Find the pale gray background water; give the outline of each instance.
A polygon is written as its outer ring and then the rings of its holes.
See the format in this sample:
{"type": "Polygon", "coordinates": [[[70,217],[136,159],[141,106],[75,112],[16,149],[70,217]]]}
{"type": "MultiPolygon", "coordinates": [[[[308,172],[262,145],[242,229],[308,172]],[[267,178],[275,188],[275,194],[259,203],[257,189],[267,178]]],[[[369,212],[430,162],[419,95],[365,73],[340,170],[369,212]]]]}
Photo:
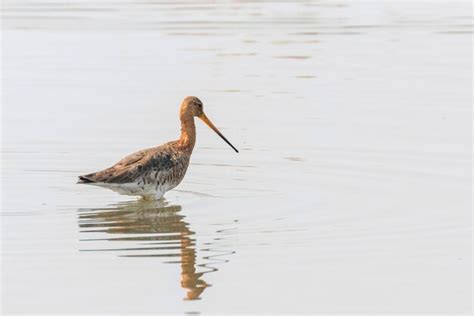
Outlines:
{"type": "Polygon", "coordinates": [[[471,306],[471,193],[472,19],[470,1],[307,1],[295,3],[270,1],[180,2],[164,1],[4,0],[2,10],[2,282],[2,310],[6,314],[18,312],[40,313],[277,312],[418,312],[469,313],[471,306]],[[166,206],[143,205],[104,189],[75,184],[77,175],[107,167],[128,153],[176,138],[179,132],[177,113],[179,103],[185,95],[197,95],[204,101],[207,114],[242,153],[236,154],[211,131],[198,123],[198,141],[185,181],[166,197],[166,206]]]}

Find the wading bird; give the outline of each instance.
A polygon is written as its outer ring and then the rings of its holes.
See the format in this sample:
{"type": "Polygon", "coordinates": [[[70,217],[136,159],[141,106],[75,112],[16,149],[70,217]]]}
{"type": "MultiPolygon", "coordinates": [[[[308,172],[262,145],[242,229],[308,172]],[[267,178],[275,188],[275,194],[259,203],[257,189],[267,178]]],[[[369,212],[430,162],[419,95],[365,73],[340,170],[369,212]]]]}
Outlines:
{"type": "Polygon", "coordinates": [[[199,118],[214,131],[229,145],[238,153],[237,149],[232,145],[204,114],[202,102],[197,97],[189,96],[182,101],[180,108],[181,132],[180,138],[157,147],[142,150],[127,156],[111,167],[97,172],[79,176],[79,182],[101,186],[111,189],[121,194],[141,196],[148,199],[152,198],[159,199],[168,191],[176,187],[184,178],[196,140],[196,133],[194,117],[199,118]]]}

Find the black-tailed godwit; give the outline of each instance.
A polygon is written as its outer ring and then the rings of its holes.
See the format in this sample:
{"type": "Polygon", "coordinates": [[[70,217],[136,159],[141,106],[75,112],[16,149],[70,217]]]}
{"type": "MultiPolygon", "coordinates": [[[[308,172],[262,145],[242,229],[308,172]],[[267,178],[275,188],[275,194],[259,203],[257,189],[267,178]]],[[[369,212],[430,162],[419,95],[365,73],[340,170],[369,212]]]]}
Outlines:
{"type": "Polygon", "coordinates": [[[183,179],[187,170],[196,139],[196,133],[194,117],[199,118],[214,131],[228,144],[237,152],[238,151],[222,134],[207,117],[204,113],[203,108],[203,104],[197,97],[189,96],[182,101],[180,108],[181,132],[180,138],[157,147],[142,150],[127,156],[111,167],[101,171],[80,176],[79,175],[80,183],[87,183],[105,187],[126,195],[135,195],[147,198],[152,198],[159,199],[168,191],[176,187],[183,179]]]}

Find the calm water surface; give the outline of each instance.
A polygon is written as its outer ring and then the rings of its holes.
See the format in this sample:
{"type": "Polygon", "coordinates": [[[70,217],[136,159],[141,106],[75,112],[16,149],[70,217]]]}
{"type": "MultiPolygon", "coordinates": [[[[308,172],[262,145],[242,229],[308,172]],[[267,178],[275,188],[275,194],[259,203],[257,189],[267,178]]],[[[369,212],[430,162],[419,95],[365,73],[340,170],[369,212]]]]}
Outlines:
{"type": "Polygon", "coordinates": [[[470,1],[306,1],[302,2],[252,1],[113,1],[5,0],[2,9],[3,64],[2,111],[2,312],[78,313],[335,312],[469,312],[471,305],[471,192],[472,21],[470,1]],[[77,175],[107,167],[125,155],[178,137],[178,105],[185,95],[198,95],[205,103],[207,114],[241,152],[237,155],[211,131],[199,123],[197,144],[184,182],[159,203],[138,201],[101,188],[75,184],[77,175]]]}

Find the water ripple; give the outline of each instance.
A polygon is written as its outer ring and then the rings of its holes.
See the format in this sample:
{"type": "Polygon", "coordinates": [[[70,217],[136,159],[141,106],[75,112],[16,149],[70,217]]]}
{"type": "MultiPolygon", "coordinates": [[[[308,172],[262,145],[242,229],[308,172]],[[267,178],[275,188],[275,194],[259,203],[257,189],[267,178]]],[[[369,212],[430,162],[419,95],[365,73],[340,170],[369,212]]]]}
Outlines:
{"type": "Polygon", "coordinates": [[[115,253],[118,257],[133,258],[167,258],[163,263],[180,264],[181,268],[181,285],[186,291],[185,301],[199,299],[202,293],[210,284],[203,280],[203,276],[207,273],[218,271],[217,265],[228,262],[228,257],[236,252],[222,245],[226,235],[232,233],[233,229],[221,228],[215,231],[216,236],[209,242],[203,243],[203,249],[198,249],[194,231],[190,230],[190,224],[185,221],[185,216],[181,214],[182,207],[178,205],[170,205],[166,202],[142,201],[133,201],[110,206],[106,208],[80,209],[78,215],[78,224],[82,235],[91,234],[99,234],[99,236],[91,238],[85,237],[79,239],[83,245],[81,252],[86,253],[115,253]]]}

